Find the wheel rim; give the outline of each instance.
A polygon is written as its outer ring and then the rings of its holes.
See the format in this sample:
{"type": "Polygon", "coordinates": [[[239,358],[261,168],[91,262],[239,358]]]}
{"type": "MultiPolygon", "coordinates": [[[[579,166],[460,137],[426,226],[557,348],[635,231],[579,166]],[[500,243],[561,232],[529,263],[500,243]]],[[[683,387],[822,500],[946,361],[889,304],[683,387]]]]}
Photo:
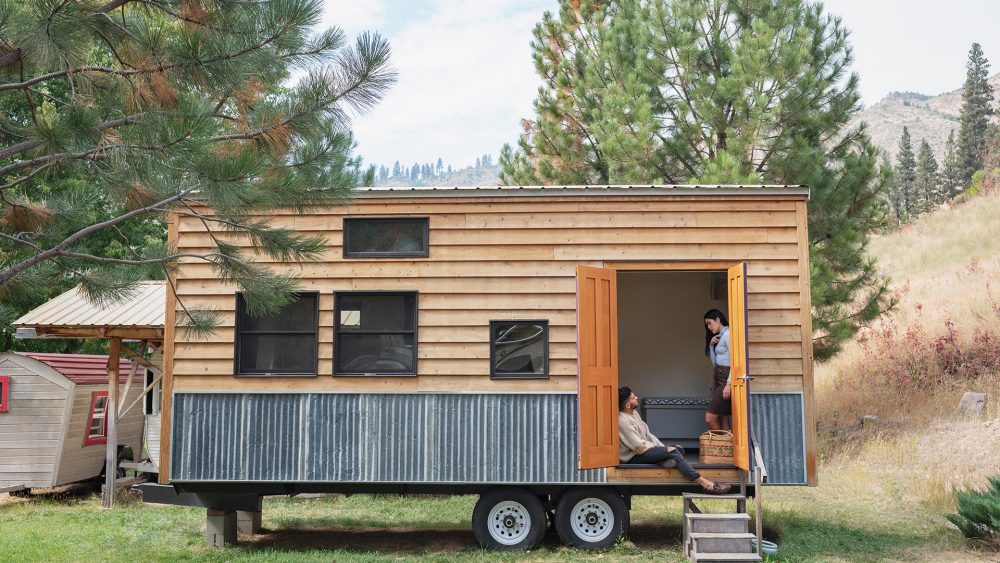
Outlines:
{"type": "Polygon", "coordinates": [[[598,542],[607,538],[612,532],[614,528],[614,514],[609,504],[598,498],[585,498],[576,504],[571,511],[570,518],[572,530],[578,538],[587,542],[598,542]]]}
{"type": "Polygon", "coordinates": [[[513,501],[504,501],[493,506],[488,515],[488,528],[490,536],[499,543],[505,545],[515,545],[524,540],[531,528],[531,518],[526,508],[520,503],[513,501]]]}

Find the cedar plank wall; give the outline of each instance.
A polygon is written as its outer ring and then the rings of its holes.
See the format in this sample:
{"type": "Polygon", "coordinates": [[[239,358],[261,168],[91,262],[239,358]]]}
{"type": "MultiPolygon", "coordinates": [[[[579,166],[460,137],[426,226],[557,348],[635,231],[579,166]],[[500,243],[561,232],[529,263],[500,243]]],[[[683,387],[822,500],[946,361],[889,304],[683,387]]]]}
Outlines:
{"type": "MultiPolygon", "coordinates": [[[[177,331],[171,383],[174,391],[399,391],[576,392],[575,266],[639,260],[680,260],[749,261],[748,292],[750,352],[754,391],[801,391],[804,371],[802,318],[806,318],[800,289],[800,252],[796,209],[805,202],[805,196],[661,196],[450,197],[358,198],[348,207],[311,211],[303,215],[275,214],[272,223],[310,234],[326,233],[330,250],[316,263],[283,266],[301,277],[303,289],[320,291],[319,377],[233,377],[235,289],[216,280],[210,266],[196,260],[185,260],[177,269],[177,293],[188,307],[212,307],[222,312],[222,326],[206,342],[177,331]],[[332,377],[333,292],[345,290],[418,290],[418,377],[332,377]],[[430,257],[420,259],[343,259],[341,220],[345,216],[430,216],[430,257]],[[550,379],[490,381],[488,322],[492,319],[548,319],[550,323],[550,379]]],[[[180,217],[177,251],[196,252],[209,249],[210,239],[197,219],[180,217]]]]}

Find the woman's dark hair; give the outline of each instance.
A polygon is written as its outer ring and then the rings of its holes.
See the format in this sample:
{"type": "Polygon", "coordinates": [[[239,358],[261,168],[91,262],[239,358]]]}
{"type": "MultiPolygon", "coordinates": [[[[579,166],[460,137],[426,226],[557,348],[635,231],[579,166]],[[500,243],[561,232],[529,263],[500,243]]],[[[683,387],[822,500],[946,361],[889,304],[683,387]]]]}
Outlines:
{"type": "MultiPolygon", "coordinates": [[[[726,317],[720,310],[712,309],[705,313],[703,320],[711,319],[718,320],[724,326],[730,326],[726,317]]],[[[705,355],[708,356],[710,350],[711,340],[714,335],[706,326],[705,329],[706,333],[705,340],[705,355]]]]}

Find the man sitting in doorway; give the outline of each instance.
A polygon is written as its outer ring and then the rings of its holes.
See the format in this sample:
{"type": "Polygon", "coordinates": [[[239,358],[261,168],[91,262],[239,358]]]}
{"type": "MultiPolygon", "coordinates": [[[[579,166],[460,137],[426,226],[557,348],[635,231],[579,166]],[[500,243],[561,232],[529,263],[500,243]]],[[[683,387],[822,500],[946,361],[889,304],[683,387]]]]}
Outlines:
{"type": "Polygon", "coordinates": [[[713,482],[702,476],[684,459],[684,449],[680,445],[666,446],[655,436],[651,434],[647,425],[637,411],[638,399],[628,386],[619,388],[619,416],[620,460],[622,464],[657,464],[666,467],[676,467],[684,476],[700,485],[707,492],[715,494],[724,494],[729,492],[731,488],[729,484],[713,482]]]}

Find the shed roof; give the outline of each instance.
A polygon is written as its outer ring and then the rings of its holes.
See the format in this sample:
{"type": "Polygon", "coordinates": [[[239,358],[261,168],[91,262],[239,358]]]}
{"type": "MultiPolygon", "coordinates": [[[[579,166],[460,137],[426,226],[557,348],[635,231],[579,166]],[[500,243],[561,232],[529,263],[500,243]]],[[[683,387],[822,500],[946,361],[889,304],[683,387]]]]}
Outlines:
{"type": "MultiPolygon", "coordinates": [[[[36,353],[18,352],[17,354],[37,360],[51,367],[78,385],[90,385],[107,384],[108,380],[108,355],[59,354],[55,353],[36,353]]],[[[128,373],[132,366],[131,362],[125,359],[120,359],[119,370],[119,383],[127,383],[128,373]]],[[[142,375],[136,374],[136,381],[140,381],[142,375]]]]}
{"type": "Polygon", "coordinates": [[[356,197],[490,197],[517,196],[578,196],[607,195],[612,194],[633,196],[654,195],[696,195],[703,196],[738,195],[795,195],[809,197],[810,187],[803,185],[725,185],[721,184],[705,185],[582,185],[520,186],[393,186],[361,187],[355,189],[356,197]]]}
{"type": "Polygon", "coordinates": [[[165,312],[165,282],[161,280],[139,282],[137,293],[125,301],[102,307],[94,304],[87,300],[78,287],[72,289],[43,304],[14,321],[13,325],[18,328],[34,328],[38,336],[69,337],[98,337],[117,336],[139,338],[155,338],[157,333],[162,337],[165,312]]]}

